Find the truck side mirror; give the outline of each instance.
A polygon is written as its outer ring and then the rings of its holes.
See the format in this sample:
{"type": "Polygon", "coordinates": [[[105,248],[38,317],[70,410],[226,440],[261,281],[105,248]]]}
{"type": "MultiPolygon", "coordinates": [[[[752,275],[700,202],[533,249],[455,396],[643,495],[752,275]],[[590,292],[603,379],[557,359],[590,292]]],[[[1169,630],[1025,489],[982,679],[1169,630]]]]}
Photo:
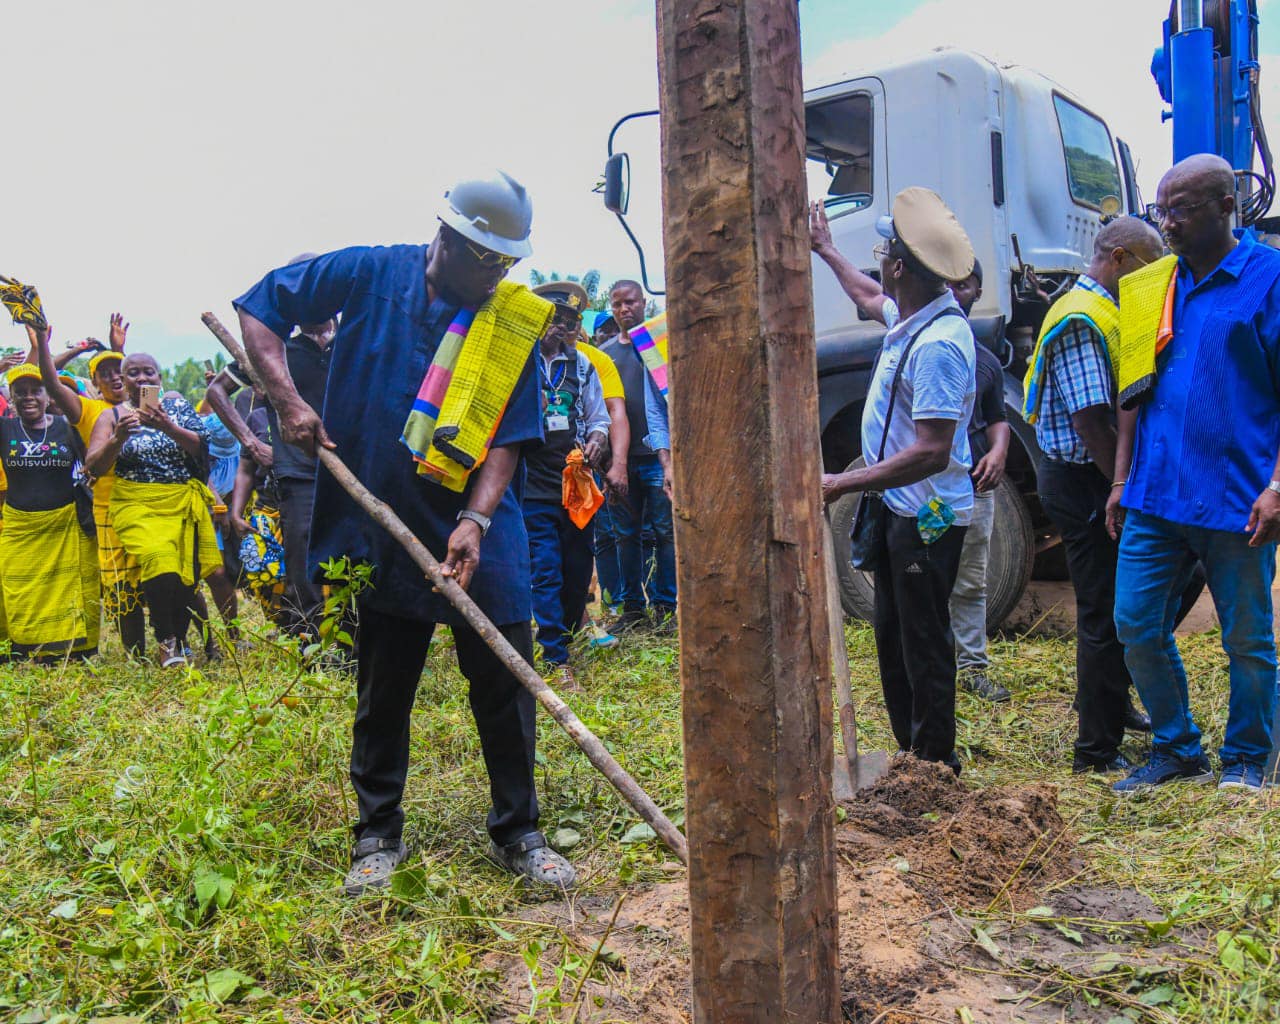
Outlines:
{"type": "Polygon", "coordinates": [[[629,157],[625,152],[610,155],[605,166],[604,191],[604,205],[609,211],[621,216],[627,213],[629,202],[629,180],[630,176],[629,157]]]}

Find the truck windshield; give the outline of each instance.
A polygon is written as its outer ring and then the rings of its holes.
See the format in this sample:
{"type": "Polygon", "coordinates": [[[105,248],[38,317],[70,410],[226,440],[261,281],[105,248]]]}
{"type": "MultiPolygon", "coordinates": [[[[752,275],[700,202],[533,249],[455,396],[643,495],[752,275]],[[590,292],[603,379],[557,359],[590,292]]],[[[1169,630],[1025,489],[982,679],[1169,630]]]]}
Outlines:
{"type": "Polygon", "coordinates": [[[806,107],[806,166],[809,194],[812,199],[822,199],[827,207],[860,208],[871,205],[873,198],[872,138],[873,116],[872,97],[867,93],[855,93],[834,99],[812,103],[806,107]]]}
{"type": "Polygon", "coordinates": [[[1076,202],[1096,208],[1100,207],[1103,198],[1107,196],[1121,197],[1120,175],[1115,161],[1109,130],[1102,121],[1060,95],[1055,95],[1054,99],[1064,150],[1070,192],[1076,202]]]}

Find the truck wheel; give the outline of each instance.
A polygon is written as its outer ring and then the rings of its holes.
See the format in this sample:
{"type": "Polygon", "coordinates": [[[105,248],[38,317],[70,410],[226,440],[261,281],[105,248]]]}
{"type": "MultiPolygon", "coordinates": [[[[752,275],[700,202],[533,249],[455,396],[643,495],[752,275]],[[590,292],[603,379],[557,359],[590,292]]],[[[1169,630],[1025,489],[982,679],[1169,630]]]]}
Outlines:
{"type": "MultiPolygon", "coordinates": [[[[874,607],[874,591],[873,576],[854,569],[851,563],[850,533],[860,494],[855,492],[843,496],[830,505],[828,513],[832,532],[842,607],[846,616],[850,618],[871,621],[874,607]]],[[[863,467],[864,461],[860,456],[846,467],[846,472],[863,467]]]]}
{"type": "Polygon", "coordinates": [[[998,628],[1018,605],[1028,584],[1035,561],[1034,537],[1030,514],[1016,486],[1006,477],[995,490],[995,509],[987,572],[987,627],[989,632],[998,628]]]}
{"type": "MultiPolygon", "coordinates": [[[[988,566],[987,630],[995,630],[1019,603],[1029,580],[1034,558],[1033,535],[1030,516],[1016,487],[1006,478],[995,490],[996,504],[988,566]]],[[[848,617],[870,621],[874,607],[874,587],[872,576],[854,569],[850,563],[849,535],[859,495],[851,492],[830,505],[829,513],[836,557],[842,607],[848,617]]],[[[846,471],[863,467],[863,461],[861,456],[847,467],[846,471]]]]}

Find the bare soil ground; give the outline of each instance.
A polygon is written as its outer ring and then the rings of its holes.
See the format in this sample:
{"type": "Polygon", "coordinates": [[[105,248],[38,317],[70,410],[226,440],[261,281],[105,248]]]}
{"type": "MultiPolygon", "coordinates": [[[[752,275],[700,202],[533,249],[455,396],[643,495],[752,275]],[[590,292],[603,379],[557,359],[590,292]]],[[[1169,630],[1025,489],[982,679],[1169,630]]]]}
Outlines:
{"type": "MultiPolygon", "coordinates": [[[[1130,930],[1161,916],[1148,899],[1130,890],[1087,889],[1069,885],[1082,869],[1075,840],[1058,812],[1056,787],[1042,784],[970,790],[945,768],[898,755],[886,777],[843,808],[846,819],[836,827],[842,1000],[845,1020],[860,1024],[903,1024],[908,1021],[1106,1021],[1116,1010],[1093,1007],[1073,994],[1064,1004],[1053,981],[1059,970],[1078,975],[1084,963],[1103,977],[1120,966],[1135,966],[1130,930]]],[[[654,1024],[681,1024],[690,1020],[687,887],[682,880],[626,895],[620,908],[606,896],[532,907],[528,918],[556,926],[565,943],[550,946],[536,968],[495,958],[506,1022],[529,1010],[537,988],[542,1007],[557,1003],[582,1022],[641,1019],[654,1024]],[[603,952],[580,994],[571,971],[557,986],[556,963],[564,963],[566,947],[588,962],[603,952]]],[[[1160,971],[1158,953],[1144,956],[1152,971],[1160,971]]]]}

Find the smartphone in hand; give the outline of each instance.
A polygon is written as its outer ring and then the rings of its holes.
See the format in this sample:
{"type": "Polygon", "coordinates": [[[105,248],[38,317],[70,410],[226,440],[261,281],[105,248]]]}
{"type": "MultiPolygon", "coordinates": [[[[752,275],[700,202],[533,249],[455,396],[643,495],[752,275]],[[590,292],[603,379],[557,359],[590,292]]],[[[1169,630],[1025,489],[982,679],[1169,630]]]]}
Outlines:
{"type": "Polygon", "coordinates": [[[139,389],[139,409],[157,411],[160,405],[161,387],[154,385],[141,385],[139,389]]]}
{"type": "Polygon", "coordinates": [[[206,358],[203,362],[205,370],[210,373],[216,373],[217,371],[212,360],[206,358]]]}

